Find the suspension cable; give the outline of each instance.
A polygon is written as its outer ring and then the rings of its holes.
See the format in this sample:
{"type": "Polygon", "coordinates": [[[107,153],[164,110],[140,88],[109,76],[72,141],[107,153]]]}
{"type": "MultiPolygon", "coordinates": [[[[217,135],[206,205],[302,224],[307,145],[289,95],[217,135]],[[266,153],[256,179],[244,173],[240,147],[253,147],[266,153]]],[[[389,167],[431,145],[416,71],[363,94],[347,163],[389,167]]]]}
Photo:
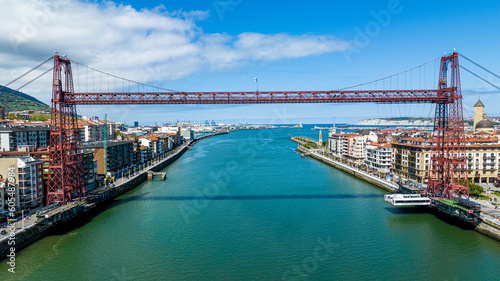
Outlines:
{"type": "Polygon", "coordinates": [[[339,89],[338,91],[354,88],[365,85],[373,83],[379,81],[394,77],[401,74],[406,73],[415,69],[419,68],[436,61],[442,58],[440,57],[433,60],[427,62],[418,66],[412,68],[398,73],[378,79],[372,81],[359,84],[352,86],[347,87],[339,89]]]}
{"type": "Polygon", "coordinates": [[[465,70],[474,76],[486,83],[499,90],[500,90],[500,87],[499,87],[495,85],[483,78],[476,74],[470,70],[461,65],[460,64],[460,68],[461,68],[465,70]]]}
{"type": "Polygon", "coordinates": [[[49,69],[44,72],[33,79],[29,81],[20,87],[15,90],[12,91],[8,94],[13,94],[13,93],[18,91],[25,87],[26,86],[30,84],[44,75],[53,70],[53,67],[49,69]]]}
{"type": "Polygon", "coordinates": [[[0,91],[15,82],[27,75],[33,71],[37,69],[46,63],[54,58],[54,56],[51,56],[50,58],[44,61],[38,65],[20,76],[8,83],[0,87],[0,91]]]}
{"type": "Polygon", "coordinates": [[[175,90],[150,85],[143,83],[135,81],[121,77],[102,71],[88,66],[84,65],[73,60],[69,60],[72,62],[81,66],[106,75],[119,79],[133,83],[144,86],[153,88],[170,92],[180,92],[175,90]]]}
{"type": "Polygon", "coordinates": [[[459,55],[475,65],[485,71],[496,77],[496,78],[500,79],[500,76],[485,68],[477,63],[473,61],[467,57],[460,53],[459,54],[459,55]]]}

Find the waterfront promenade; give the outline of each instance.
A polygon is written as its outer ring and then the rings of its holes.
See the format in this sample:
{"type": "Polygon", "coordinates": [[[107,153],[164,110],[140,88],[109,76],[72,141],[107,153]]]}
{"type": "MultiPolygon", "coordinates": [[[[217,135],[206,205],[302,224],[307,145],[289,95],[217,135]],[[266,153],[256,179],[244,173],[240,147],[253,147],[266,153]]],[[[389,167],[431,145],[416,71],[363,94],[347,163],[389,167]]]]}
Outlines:
{"type": "Polygon", "coordinates": [[[347,161],[343,162],[336,160],[333,156],[328,154],[324,149],[318,148],[308,148],[305,146],[315,143],[311,140],[303,137],[292,137],[291,140],[299,144],[298,151],[335,167],[341,170],[373,184],[390,192],[393,192],[398,189],[398,185],[391,181],[389,181],[384,178],[380,177],[375,173],[371,173],[366,170],[362,170],[353,165],[355,164],[347,161]]]}

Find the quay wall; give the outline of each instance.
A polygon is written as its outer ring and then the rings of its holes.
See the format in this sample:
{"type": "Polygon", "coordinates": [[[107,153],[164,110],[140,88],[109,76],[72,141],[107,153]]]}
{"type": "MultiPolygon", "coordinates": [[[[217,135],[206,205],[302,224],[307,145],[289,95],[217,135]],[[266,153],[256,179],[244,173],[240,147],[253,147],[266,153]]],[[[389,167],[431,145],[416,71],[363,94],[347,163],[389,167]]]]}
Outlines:
{"type": "Polygon", "coordinates": [[[500,225],[497,224],[492,222],[487,219],[484,219],[474,230],[482,234],[500,242],[500,225]]]}
{"type": "Polygon", "coordinates": [[[388,191],[392,192],[397,188],[396,184],[386,181],[377,177],[372,176],[365,172],[356,169],[342,163],[340,163],[322,155],[301,146],[298,146],[297,150],[308,155],[309,156],[314,158],[320,161],[330,165],[342,171],[352,175],[361,179],[376,186],[388,191]]]}
{"type": "Polygon", "coordinates": [[[0,261],[7,257],[10,253],[11,246],[15,249],[15,255],[22,249],[30,245],[36,241],[46,236],[50,232],[51,228],[42,226],[34,226],[22,231],[15,234],[15,245],[9,245],[9,239],[5,240],[0,243],[0,261]]]}

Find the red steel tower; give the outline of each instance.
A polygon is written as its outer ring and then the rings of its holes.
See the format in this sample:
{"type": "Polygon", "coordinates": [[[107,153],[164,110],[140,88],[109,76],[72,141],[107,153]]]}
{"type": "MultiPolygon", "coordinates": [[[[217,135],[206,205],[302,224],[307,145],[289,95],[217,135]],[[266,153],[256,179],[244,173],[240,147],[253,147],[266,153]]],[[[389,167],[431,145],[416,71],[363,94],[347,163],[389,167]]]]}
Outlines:
{"type": "Polygon", "coordinates": [[[53,82],[52,88],[53,90],[51,116],[50,141],[50,156],[48,180],[47,204],[58,202],[66,203],[71,201],[74,195],[80,196],[83,189],[83,170],[82,157],[80,149],[80,139],[76,121],[77,122],[76,105],[65,103],[65,94],[73,92],[73,83],[70,60],[56,55],[54,57],[53,82]]]}
{"type": "Polygon", "coordinates": [[[469,197],[467,169],[466,160],[465,138],[461,90],[458,52],[451,55],[442,57],[441,61],[438,88],[440,94],[448,97],[443,101],[437,102],[436,107],[434,125],[434,130],[431,143],[431,159],[429,167],[428,187],[427,191],[429,196],[449,198],[453,198],[462,195],[469,197]],[[463,182],[457,182],[460,178],[463,182]]]}

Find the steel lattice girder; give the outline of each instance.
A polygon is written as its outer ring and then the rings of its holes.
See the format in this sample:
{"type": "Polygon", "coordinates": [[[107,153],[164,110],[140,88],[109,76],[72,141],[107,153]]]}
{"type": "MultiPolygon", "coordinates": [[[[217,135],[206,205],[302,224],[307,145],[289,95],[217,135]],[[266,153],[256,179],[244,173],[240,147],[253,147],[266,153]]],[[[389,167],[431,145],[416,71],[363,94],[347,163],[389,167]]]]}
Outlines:
{"type": "Polygon", "coordinates": [[[387,103],[436,103],[440,102],[449,103],[453,102],[447,93],[455,89],[442,89],[440,90],[408,90],[386,91],[283,91],[261,92],[180,92],[146,93],[67,93],[65,96],[65,103],[70,104],[83,105],[106,104],[223,104],[268,103],[353,103],[364,102],[387,103]]]}

